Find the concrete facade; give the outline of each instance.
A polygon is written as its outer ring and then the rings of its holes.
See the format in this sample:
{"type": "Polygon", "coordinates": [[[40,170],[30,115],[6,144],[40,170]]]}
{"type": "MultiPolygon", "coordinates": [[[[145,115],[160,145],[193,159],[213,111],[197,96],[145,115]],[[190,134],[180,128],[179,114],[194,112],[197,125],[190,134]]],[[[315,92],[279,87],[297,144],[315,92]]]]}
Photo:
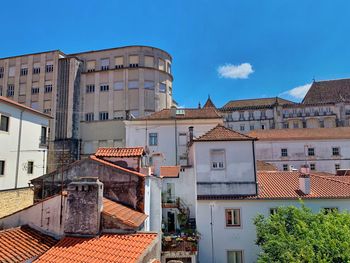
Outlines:
{"type": "Polygon", "coordinates": [[[0,191],[0,208],[1,206],[0,214],[0,218],[13,213],[24,208],[29,206],[33,204],[33,200],[34,194],[33,190],[30,188],[20,188],[18,189],[6,190],[0,191]]]}

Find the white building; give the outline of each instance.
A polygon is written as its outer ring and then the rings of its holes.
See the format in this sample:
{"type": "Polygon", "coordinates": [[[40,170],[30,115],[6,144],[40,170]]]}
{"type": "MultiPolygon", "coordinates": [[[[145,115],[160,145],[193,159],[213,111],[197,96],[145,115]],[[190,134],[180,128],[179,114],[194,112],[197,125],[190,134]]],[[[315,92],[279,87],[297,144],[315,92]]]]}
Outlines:
{"type": "Polygon", "coordinates": [[[27,187],[30,180],[46,173],[47,163],[48,128],[51,117],[50,116],[22,105],[7,98],[0,96],[0,185],[0,190],[21,188],[27,187]]]}
{"type": "Polygon", "coordinates": [[[298,169],[303,165],[308,164],[312,170],[334,173],[339,169],[346,169],[350,168],[350,127],[339,127],[337,128],[325,128],[303,129],[280,129],[263,131],[259,130],[248,133],[249,136],[258,138],[256,145],[256,159],[273,164],[280,170],[290,170],[291,166],[298,169]]]}
{"type": "Polygon", "coordinates": [[[163,155],[162,166],[167,165],[175,165],[188,166],[188,143],[191,132],[194,138],[195,138],[200,136],[217,125],[223,123],[223,119],[214,108],[190,109],[179,109],[173,108],[171,109],[164,109],[151,115],[141,118],[129,121],[125,121],[126,127],[126,147],[144,146],[151,156],[161,153],[163,155]]]}
{"type": "Polygon", "coordinates": [[[256,262],[259,252],[259,247],[255,245],[256,237],[256,229],[253,223],[254,218],[259,214],[267,216],[274,212],[279,206],[300,206],[299,198],[303,200],[305,205],[310,208],[315,212],[325,209],[337,209],[341,211],[350,209],[350,176],[323,176],[315,174],[311,174],[309,178],[304,178],[300,180],[300,172],[259,172],[257,177],[258,179],[259,190],[257,196],[230,196],[226,195],[218,196],[198,196],[197,218],[202,220],[199,227],[202,237],[200,243],[199,257],[201,263],[209,262],[214,263],[251,263],[256,262]]]}

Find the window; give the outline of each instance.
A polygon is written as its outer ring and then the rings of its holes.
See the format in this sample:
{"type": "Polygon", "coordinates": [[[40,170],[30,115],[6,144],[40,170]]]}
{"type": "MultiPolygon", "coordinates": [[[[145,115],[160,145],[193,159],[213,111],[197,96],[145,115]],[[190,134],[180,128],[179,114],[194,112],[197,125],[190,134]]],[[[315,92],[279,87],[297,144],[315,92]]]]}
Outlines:
{"type": "Polygon", "coordinates": [[[129,67],[134,68],[138,67],[139,63],[139,56],[137,55],[133,55],[129,56],[129,67]]]}
{"type": "Polygon", "coordinates": [[[87,72],[94,72],[95,70],[95,66],[96,62],[94,61],[87,61],[87,66],[86,64],[87,72]]]}
{"type": "Polygon", "coordinates": [[[158,134],[156,133],[149,133],[149,144],[150,146],[154,146],[158,145],[158,134]]]}
{"type": "Polygon", "coordinates": [[[51,114],[51,108],[46,108],[42,111],[46,114],[51,114]]]}
{"type": "Polygon", "coordinates": [[[254,112],[249,112],[249,118],[252,119],[254,118],[254,112]]]}
{"type": "Polygon", "coordinates": [[[48,63],[45,68],[45,71],[46,73],[53,72],[53,64],[49,63],[48,63]]]}
{"type": "Polygon", "coordinates": [[[155,81],[144,81],[144,88],[147,89],[154,90],[154,85],[155,87],[154,82],[155,81]]]}
{"type": "Polygon", "coordinates": [[[8,86],[7,93],[7,97],[11,97],[14,96],[14,85],[13,84],[9,84],[8,86]]]}
{"type": "Polygon", "coordinates": [[[158,64],[158,69],[164,71],[165,71],[165,61],[163,59],[159,59],[158,64]]]}
{"type": "Polygon", "coordinates": [[[4,175],[5,173],[5,161],[4,160],[0,160],[0,176],[4,175]]]}
{"type": "Polygon", "coordinates": [[[0,79],[3,78],[4,72],[4,67],[0,67],[0,79]]]}
{"type": "Polygon", "coordinates": [[[339,156],[340,155],[340,151],[339,147],[332,147],[332,155],[335,156],[339,156]]]}
{"type": "Polygon", "coordinates": [[[261,118],[266,118],[266,111],[261,111],[261,118]]]}
{"type": "Polygon", "coordinates": [[[136,79],[136,81],[128,81],[128,89],[138,89],[139,87],[139,83],[136,79]]]}
{"type": "Polygon", "coordinates": [[[154,65],[154,57],[150,56],[146,56],[144,57],[145,61],[144,63],[145,67],[152,67],[153,69],[154,65]]]}
{"type": "Polygon", "coordinates": [[[40,63],[35,63],[33,67],[33,74],[40,74],[40,63]]]}
{"type": "Polygon", "coordinates": [[[166,84],[164,83],[160,83],[159,88],[159,92],[165,93],[166,91],[166,84]]]}
{"type": "Polygon", "coordinates": [[[171,73],[171,64],[169,63],[167,63],[167,71],[170,75],[171,73]]]}
{"type": "Polygon", "coordinates": [[[225,209],[226,223],[226,227],[240,227],[241,225],[240,213],[240,209],[225,209]]]}
{"type": "Polygon", "coordinates": [[[28,161],[27,166],[27,173],[29,174],[33,174],[34,166],[34,162],[32,161],[28,161]]]}
{"type": "Polygon", "coordinates": [[[315,169],[316,171],[316,164],[315,163],[311,163],[310,166],[310,170],[314,171],[315,169]]]}
{"type": "Polygon", "coordinates": [[[31,94],[38,94],[39,92],[39,87],[33,87],[31,90],[31,94]]]}
{"type": "Polygon", "coordinates": [[[88,84],[90,85],[86,85],[86,93],[94,93],[95,91],[95,85],[93,84],[88,84]]]}
{"type": "Polygon", "coordinates": [[[124,59],[121,55],[120,57],[116,57],[115,60],[115,68],[118,69],[123,68],[124,66],[124,59]]]}
{"type": "Polygon", "coordinates": [[[51,93],[52,91],[52,84],[48,84],[44,86],[44,93],[51,93]]]}
{"type": "Polygon", "coordinates": [[[13,66],[14,67],[9,67],[9,77],[14,77],[15,75],[15,67],[13,66]]]}
{"type": "Polygon", "coordinates": [[[308,148],[308,156],[315,156],[315,149],[313,148],[308,148]]]}
{"type": "Polygon", "coordinates": [[[187,133],[185,132],[180,132],[179,134],[178,141],[179,139],[178,144],[178,145],[182,146],[186,146],[187,144],[187,133]]]}
{"type": "Polygon", "coordinates": [[[265,130],[265,125],[263,123],[261,126],[262,131],[263,130],[265,130]]]}
{"type": "Polygon", "coordinates": [[[254,125],[250,125],[250,130],[254,130],[255,129],[254,125]]]}
{"type": "Polygon", "coordinates": [[[227,251],[227,262],[230,263],[243,263],[243,251],[239,250],[234,250],[236,251],[227,251]]]}
{"type": "Polygon", "coordinates": [[[244,112],[239,112],[239,120],[244,120],[244,112]]]}
{"type": "Polygon", "coordinates": [[[41,145],[47,145],[47,127],[43,126],[41,128],[40,144],[41,145]]]}
{"type": "Polygon", "coordinates": [[[28,70],[27,66],[21,66],[20,72],[20,76],[26,76],[28,74],[28,70]]]}
{"type": "Polygon", "coordinates": [[[281,156],[283,157],[287,157],[288,155],[288,150],[286,148],[282,148],[281,151],[281,156]]]}
{"type": "Polygon", "coordinates": [[[105,59],[101,59],[101,70],[108,70],[109,68],[109,59],[107,58],[105,59]]]}
{"type": "Polygon", "coordinates": [[[86,113],[85,116],[85,121],[90,122],[94,120],[94,113],[86,113]]]}
{"type": "Polygon", "coordinates": [[[100,112],[99,115],[99,120],[108,120],[108,112],[100,112]]]}
{"type": "Polygon", "coordinates": [[[114,83],[114,90],[124,90],[124,82],[122,81],[118,81],[114,83]]]}
{"type": "Polygon", "coordinates": [[[320,123],[320,127],[322,128],[326,127],[324,125],[324,120],[320,120],[319,123],[320,123]]]}
{"type": "Polygon", "coordinates": [[[245,125],[243,124],[241,125],[240,126],[240,131],[244,131],[245,129],[245,125]]]}
{"type": "Polygon", "coordinates": [[[288,171],[289,169],[288,168],[288,164],[283,164],[283,171],[288,171]]]}
{"type": "Polygon", "coordinates": [[[324,214],[326,214],[338,212],[338,208],[336,207],[325,207],[324,209],[323,207],[324,214]]]}
{"type": "Polygon", "coordinates": [[[336,171],[340,169],[340,164],[335,164],[335,169],[336,171]]]}
{"type": "Polygon", "coordinates": [[[1,85],[0,86],[0,96],[3,96],[3,89],[1,85]]]}
{"type": "Polygon", "coordinates": [[[270,215],[273,215],[277,213],[278,209],[279,208],[273,207],[275,208],[270,208],[269,211],[270,215]]]}
{"type": "Polygon", "coordinates": [[[288,129],[289,128],[289,124],[287,123],[283,123],[283,127],[284,129],[288,129]]]}
{"type": "Polygon", "coordinates": [[[0,124],[0,130],[3,131],[8,132],[9,130],[9,117],[4,115],[1,115],[0,124]]]}
{"type": "Polygon", "coordinates": [[[211,168],[215,170],[225,169],[225,151],[223,150],[211,150],[210,155],[211,153],[211,168]]]}
{"type": "Polygon", "coordinates": [[[109,90],[109,85],[105,84],[101,84],[103,85],[100,85],[100,90],[101,92],[105,92],[109,90]]]}
{"type": "Polygon", "coordinates": [[[299,128],[299,123],[297,122],[293,122],[293,128],[299,128]]]}

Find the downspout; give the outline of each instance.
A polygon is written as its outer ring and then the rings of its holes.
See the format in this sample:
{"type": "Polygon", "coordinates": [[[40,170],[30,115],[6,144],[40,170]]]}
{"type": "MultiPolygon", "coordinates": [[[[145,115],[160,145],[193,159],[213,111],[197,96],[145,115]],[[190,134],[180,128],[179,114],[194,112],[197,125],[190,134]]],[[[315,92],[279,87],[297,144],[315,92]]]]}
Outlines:
{"type": "Polygon", "coordinates": [[[22,110],[20,114],[20,119],[19,132],[18,139],[17,154],[16,167],[15,184],[15,188],[16,190],[18,186],[18,182],[19,166],[20,153],[21,147],[21,138],[22,128],[23,114],[24,110],[22,110]]]}
{"type": "Polygon", "coordinates": [[[255,149],[255,140],[253,140],[252,143],[253,156],[254,170],[255,185],[256,191],[256,196],[258,193],[258,186],[257,177],[256,164],[255,149]]]}
{"type": "Polygon", "coordinates": [[[176,115],[175,118],[175,163],[177,167],[178,164],[178,160],[177,158],[178,156],[177,157],[178,153],[177,136],[177,126],[176,115]]]}
{"type": "Polygon", "coordinates": [[[213,229],[213,216],[212,212],[213,206],[214,205],[210,204],[210,215],[211,219],[210,223],[211,229],[211,246],[212,254],[211,252],[212,256],[212,263],[216,262],[215,261],[214,250],[214,244],[213,229]]]}

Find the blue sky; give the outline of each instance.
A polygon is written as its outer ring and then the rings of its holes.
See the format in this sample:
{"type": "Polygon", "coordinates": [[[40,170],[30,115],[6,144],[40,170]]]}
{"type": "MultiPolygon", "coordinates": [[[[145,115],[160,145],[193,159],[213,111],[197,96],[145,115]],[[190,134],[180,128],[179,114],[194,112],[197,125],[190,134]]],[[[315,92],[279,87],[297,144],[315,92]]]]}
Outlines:
{"type": "Polygon", "coordinates": [[[95,1],[62,0],[58,1],[4,1],[1,6],[2,26],[2,38],[0,42],[0,57],[57,49],[67,53],[127,45],[149,45],[161,48],[167,51],[173,56],[174,96],[180,105],[188,107],[196,106],[200,100],[203,105],[209,93],[216,106],[223,106],[228,100],[282,95],[287,98],[295,99],[287,92],[292,89],[303,85],[292,94],[299,97],[313,78],[318,80],[350,77],[350,22],[349,17],[350,1],[272,0],[184,1],[180,0],[170,1],[109,1],[105,0],[95,1]]]}

